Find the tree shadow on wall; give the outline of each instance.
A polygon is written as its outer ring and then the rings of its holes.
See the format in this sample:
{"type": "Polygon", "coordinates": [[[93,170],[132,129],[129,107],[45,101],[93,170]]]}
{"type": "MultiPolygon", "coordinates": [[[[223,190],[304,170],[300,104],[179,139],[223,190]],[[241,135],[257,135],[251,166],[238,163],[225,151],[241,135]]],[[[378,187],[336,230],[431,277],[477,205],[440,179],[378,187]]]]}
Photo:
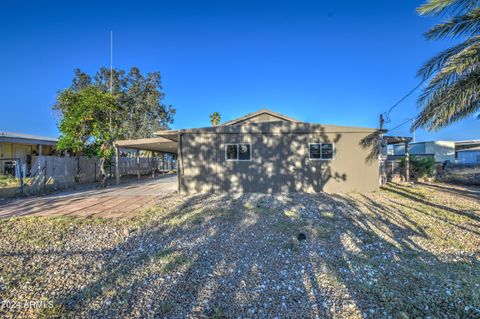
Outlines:
{"type": "MultiPolygon", "coordinates": [[[[327,183],[332,179],[338,182],[347,180],[347,173],[335,171],[330,160],[309,160],[309,142],[338,144],[342,137],[342,133],[326,133],[324,126],[317,128],[314,133],[304,132],[297,133],[281,132],[268,132],[268,126],[262,125],[252,125],[251,129],[244,133],[232,134],[188,134],[183,137],[182,149],[183,159],[181,166],[181,180],[182,186],[188,193],[225,191],[241,193],[318,192],[322,191],[327,183]],[[226,161],[225,144],[247,143],[251,145],[251,161],[226,161]]],[[[334,156],[345,156],[336,150],[334,156]]]]}

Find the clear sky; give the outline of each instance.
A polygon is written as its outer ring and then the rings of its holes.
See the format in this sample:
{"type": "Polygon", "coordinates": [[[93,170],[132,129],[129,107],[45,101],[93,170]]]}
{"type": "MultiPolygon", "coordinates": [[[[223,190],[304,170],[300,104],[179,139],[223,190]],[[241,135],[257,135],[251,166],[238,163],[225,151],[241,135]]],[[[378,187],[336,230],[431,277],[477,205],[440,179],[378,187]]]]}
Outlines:
{"type": "MultiPolygon", "coordinates": [[[[0,4],[0,130],[54,136],[58,134],[55,117],[51,109],[58,91],[70,85],[75,67],[93,74],[100,66],[109,66],[109,31],[114,32],[114,67],[126,69],[137,65],[142,72],[161,71],[167,104],[171,104],[178,110],[173,128],[209,126],[209,113],[219,111],[225,121],[262,108],[267,108],[301,120],[329,124],[377,127],[379,114],[387,109],[420,82],[415,72],[427,59],[453,43],[425,41],[423,33],[438,20],[418,16],[414,10],[422,2],[410,0],[342,1],[206,1],[111,1],[24,1],[2,0],[0,4]]],[[[480,122],[473,117],[434,133],[417,131],[417,140],[447,139],[454,140],[480,138],[480,122]]],[[[391,128],[416,114],[416,92],[391,113],[392,122],[385,126],[391,128]]],[[[392,133],[405,135],[410,134],[406,125],[392,133]]]]}

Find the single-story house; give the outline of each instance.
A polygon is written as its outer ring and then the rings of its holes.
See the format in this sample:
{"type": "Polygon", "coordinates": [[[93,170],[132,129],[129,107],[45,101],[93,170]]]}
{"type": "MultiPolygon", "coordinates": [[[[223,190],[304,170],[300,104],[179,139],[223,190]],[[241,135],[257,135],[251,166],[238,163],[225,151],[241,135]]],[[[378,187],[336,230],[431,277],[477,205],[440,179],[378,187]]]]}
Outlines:
{"type": "Polygon", "coordinates": [[[463,153],[463,155],[460,155],[459,151],[460,152],[464,150],[468,150],[480,148],[480,140],[476,139],[478,140],[470,140],[456,141],[455,144],[455,156],[458,164],[459,163],[465,162],[465,156],[469,157],[468,161],[471,161],[472,157],[473,156],[471,152],[467,153],[463,153]],[[462,156],[462,158],[459,157],[462,156]]]}
{"type": "MultiPolygon", "coordinates": [[[[410,155],[425,156],[429,156],[434,158],[436,163],[442,163],[446,161],[455,162],[455,142],[451,141],[426,141],[424,142],[418,142],[410,143],[410,155]]],[[[393,146],[393,156],[405,156],[405,144],[397,144],[393,146]]]]}
{"type": "Polygon", "coordinates": [[[458,155],[457,162],[460,164],[480,164],[480,146],[476,147],[463,149],[457,151],[457,157],[458,155]]]}
{"type": "Polygon", "coordinates": [[[210,192],[256,192],[267,193],[290,192],[316,192],[323,191],[331,193],[373,191],[379,188],[379,167],[378,158],[370,158],[374,146],[368,147],[362,146],[362,139],[378,131],[377,129],[307,123],[267,110],[262,110],[219,125],[210,127],[156,132],[156,138],[125,142],[119,142],[118,146],[158,151],[174,152],[178,154],[178,180],[180,193],[210,192]]]}
{"type": "Polygon", "coordinates": [[[9,175],[13,175],[18,174],[18,170],[15,169],[16,159],[19,159],[24,174],[30,170],[32,163],[32,156],[43,155],[50,155],[54,152],[54,147],[58,141],[56,138],[41,136],[0,131],[0,174],[9,175]]]}

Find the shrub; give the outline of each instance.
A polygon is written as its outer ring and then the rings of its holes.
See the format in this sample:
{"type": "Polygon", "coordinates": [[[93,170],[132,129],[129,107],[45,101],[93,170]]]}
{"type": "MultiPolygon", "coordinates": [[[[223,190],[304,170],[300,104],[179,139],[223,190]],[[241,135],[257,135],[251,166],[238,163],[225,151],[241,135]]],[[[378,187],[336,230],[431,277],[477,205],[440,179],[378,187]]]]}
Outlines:
{"type": "MultiPolygon", "coordinates": [[[[435,175],[435,162],[434,158],[430,157],[420,157],[410,156],[410,177],[416,178],[431,177],[435,175]]],[[[403,156],[400,160],[400,165],[403,169],[405,166],[405,159],[403,156]]]]}

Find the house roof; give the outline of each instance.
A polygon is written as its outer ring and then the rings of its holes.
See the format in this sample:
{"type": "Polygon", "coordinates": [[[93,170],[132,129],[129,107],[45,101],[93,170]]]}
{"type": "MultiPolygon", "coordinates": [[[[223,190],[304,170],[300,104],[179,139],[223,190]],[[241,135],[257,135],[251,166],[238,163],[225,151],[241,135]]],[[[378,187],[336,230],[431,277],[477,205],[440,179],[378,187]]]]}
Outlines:
{"type": "Polygon", "coordinates": [[[0,132],[0,142],[19,143],[31,144],[54,145],[58,142],[57,138],[43,136],[26,134],[1,131],[0,132]]]}
{"type": "Polygon", "coordinates": [[[455,144],[456,146],[463,145],[471,145],[480,144],[480,140],[466,140],[462,141],[456,141],[455,144]]]}
{"type": "Polygon", "coordinates": [[[154,132],[156,136],[164,137],[176,141],[178,134],[184,133],[205,134],[223,134],[256,133],[345,133],[359,133],[357,132],[371,133],[379,130],[374,128],[356,127],[321,124],[302,122],[275,112],[268,110],[261,110],[233,120],[232,120],[217,126],[176,130],[166,130],[154,132]],[[249,122],[246,120],[265,114],[279,119],[279,121],[261,122],[249,122]],[[241,122],[246,122],[241,125],[233,125],[241,122]]]}
{"type": "Polygon", "coordinates": [[[216,126],[178,130],[169,130],[156,132],[154,135],[176,140],[178,135],[183,133],[200,134],[239,134],[270,133],[277,134],[281,133],[285,134],[290,133],[314,133],[321,134],[334,133],[338,134],[347,133],[370,133],[378,131],[377,129],[369,128],[317,124],[300,122],[295,123],[287,122],[266,122],[262,123],[247,123],[243,125],[221,126],[216,126]]]}
{"type": "Polygon", "coordinates": [[[277,113],[267,109],[263,109],[246,115],[226,122],[218,126],[227,126],[236,124],[242,122],[246,121],[255,117],[257,117],[261,115],[268,115],[279,119],[280,120],[296,123],[300,123],[301,122],[297,120],[279,113],[277,113]]]}
{"type": "Polygon", "coordinates": [[[480,151],[480,146],[476,147],[475,147],[464,149],[459,150],[456,152],[461,152],[476,151],[480,151]]]}

